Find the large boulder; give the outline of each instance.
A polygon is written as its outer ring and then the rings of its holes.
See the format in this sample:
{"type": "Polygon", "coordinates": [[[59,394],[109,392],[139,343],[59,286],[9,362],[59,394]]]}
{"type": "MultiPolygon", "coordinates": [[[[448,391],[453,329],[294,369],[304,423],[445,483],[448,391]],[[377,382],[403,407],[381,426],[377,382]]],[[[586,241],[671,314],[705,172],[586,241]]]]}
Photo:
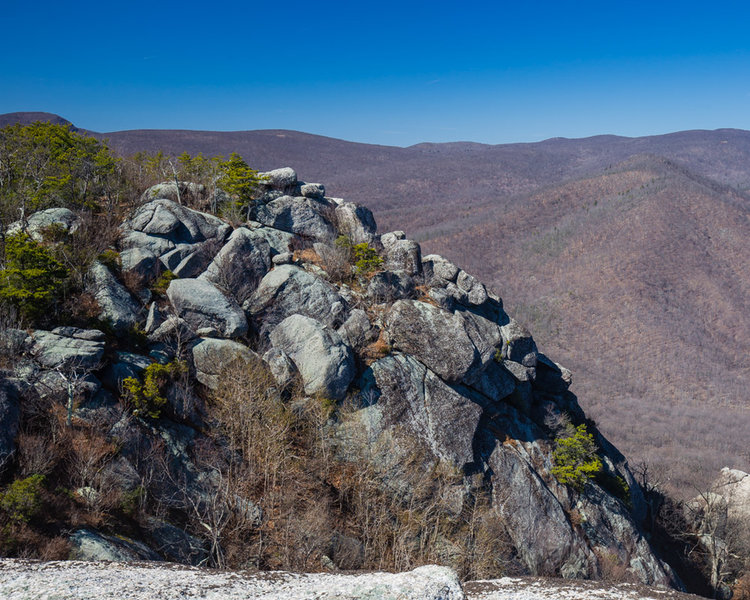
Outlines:
{"type": "Polygon", "coordinates": [[[142,282],[148,282],[158,276],[161,270],[161,264],[157,256],[150,249],[137,247],[124,250],[120,253],[121,268],[123,273],[132,273],[142,282]]]}
{"type": "Polygon", "coordinates": [[[727,502],[728,516],[730,520],[735,519],[741,522],[750,523],[750,474],[740,470],[724,467],[717,478],[712,484],[711,489],[716,493],[724,497],[727,502]]]}
{"type": "Polygon", "coordinates": [[[167,295],[178,317],[188,323],[192,330],[199,334],[208,333],[213,337],[221,337],[228,338],[239,337],[247,333],[248,327],[247,321],[244,313],[234,300],[224,295],[211,283],[204,279],[176,279],[171,281],[167,291],[167,295]]]}
{"type": "Polygon", "coordinates": [[[335,209],[335,214],[339,233],[348,237],[353,244],[366,243],[372,245],[376,238],[376,231],[377,227],[371,211],[364,206],[355,203],[347,202],[341,202],[335,209]]]}
{"type": "Polygon", "coordinates": [[[40,242],[44,240],[45,233],[55,228],[66,234],[71,234],[76,232],[80,225],[80,219],[74,212],[66,208],[52,208],[36,212],[29,216],[25,224],[20,221],[16,221],[8,227],[7,234],[11,234],[24,231],[30,235],[35,241],[40,242]]]}
{"type": "Polygon", "coordinates": [[[414,300],[398,300],[387,314],[386,325],[388,336],[393,347],[416,357],[446,381],[456,382],[465,378],[470,381],[486,368],[494,356],[496,347],[500,342],[500,332],[497,324],[482,316],[468,311],[452,313],[428,303],[414,300]]]}
{"type": "Polygon", "coordinates": [[[230,292],[239,303],[244,302],[256,289],[261,280],[271,268],[271,249],[267,240],[257,232],[243,227],[235,230],[226,243],[213,260],[201,277],[230,292]]]}
{"type": "Polygon", "coordinates": [[[243,344],[230,340],[202,338],[192,348],[193,363],[195,368],[196,378],[202,383],[212,390],[218,389],[222,372],[233,364],[239,362],[246,365],[257,363],[261,360],[256,354],[243,344]]]}
{"type": "Polygon", "coordinates": [[[231,230],[231,226],[215,216],[190,209],[166,199],[156,199],[142,206],[121,227],[122,234],[120,243],[123,249],[134,248],[143,248],[160,257],[181,244],[197,244],[211,242],[207,247],[218,249],[231,230]]]}
{"type": "Polygon", "coordinates": [[[320,394],[334,400],[343,399],[355,374],[354,358],[350,349],[343,341],[337,332],[331,330],[315,319],[295,313],[283,320],[270,334],[270,340],[274,348],[283,351],[294,363],[301,375],[306,394],[320,394]]]}
{"type": "Polygon", "coordinates": [[[405,239],[398,240],[386,247],[386,259],[385,264],[386,268],[392,271],[403,271],[412,276],[421,275],[422,267],[421,250],[419,244],[413,241],[405,239]]]}
{"type": "Polygon", "coordinates": [[[429,449],[433,456],[459,469],[474,461],[473,442],[483,409],[456,389],[449,386],[430,370],[412,356],[396,354],[375,361],[364,376],[366,394],[375,394],[377,403],[387,424],[393,427],[406,427],[420,445],[429,449]]]}
{"type": "Polygon", "coordinates": [[[133,298],[125,287],[120,283],[106,266],[98,262],[94,262],[89,271],[89,282],[88,287],[101,309],[100,317],[109,322],[115,330],[119,332],[124,331],[136,324],[140,316],[141,308],[138,302],[133,298]]]}
{"type": "Polygon", "coordinates": [[[288,191],[294,189],[297,185],[298,181],[296,171],[290,167],[284,167],[273,170],[259,173],[260,183],[260,188],[268,188],[281,191],[288,191]]]}
{"type": "Polygon", "coordinates": [[[296,234],[304,238],[320,241],[332,241],[335,237],[335,230],[333,225],[335,205],[324,199],[313,199],[302,197],[283,196],[257,208],[256,220],[262,224],[296,234]]]}
{"type": "Polygon", "coordinates": [[[292,314],[300,314],[313,318],[334,329],[339,327],[346,319],[348,315],[346,303],[334,286],[313,274],[293,265],[280,265],[268,273],[261,281],[257,289],[250,299],[243,304],[243,308],[251,315],[255,326],[262,336],[266,336],[275,326],[292,314]]]}
{"type": "Polygon", "coordinates": [[[187,198],[197,198],[205,193],[205,186],[197,183],[181,181],[180,182],[170,181],[154,184],[144,192],[141,198],[142,202],[148,202],[157,199],[167,199],[176,202],[183,201],[187,198]]]}
{"type": "Polygon", "coordinates": [[[30,353],[41,366],[50,369],[57,369],[82,371],[94,369],[99,365],[104,353],[105,345],[105,335],[99,330],[84,330],[71,327],[59,327],[51,331],[35,330],[30,334],[30,353]]]}
{"type": "Polygon", "coordinates": [[[163,559],[150,548],[141,542],[124,537],[120,535],[116,536],[108,535],[88,529],[77,529],[70,537],[71,547],[70,559],[75,560],[128,562],[146,561],[159,561],[163,559]]]}

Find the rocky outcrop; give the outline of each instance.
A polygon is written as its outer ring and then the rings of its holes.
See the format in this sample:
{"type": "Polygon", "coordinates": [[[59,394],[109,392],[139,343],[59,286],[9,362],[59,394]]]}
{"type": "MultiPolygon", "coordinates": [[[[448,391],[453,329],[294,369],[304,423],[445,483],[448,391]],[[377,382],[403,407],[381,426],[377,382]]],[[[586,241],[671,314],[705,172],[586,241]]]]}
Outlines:
{"type": "MultiPolygon", "coordinates": [[[[419,494],[436,494],[430,510],[446,510],[446,521],[460,523],[471,507],[486,506],[485,523],[510,541],[514,568],[534,574],[594,578],[604,575],[607,559],[641,582],[667,584],[677,581],[652,550],[639,524],[646,516],[645,501],[623,458],[591,424],[603,469],[600,477],[576,487],[559,482],[552,473],[560,423],[585,424],[585,417],[570,389],[571,372],[540,352],[531,334],[504,312],[502,301],[470,274],[438,255],[422,256],[420,246],[399,230],[378,236],[371,212],[362,206],[326,197],[323,185],[301,183],[291,168],[264,173],[259,196],[249,210],[254,219],[234,229],[217,217],[195,211],[164,198],[143,204],[121,228],[121,268],[146,282],[168,268],[175,275],[162,298],[156,288],[147,313],[103,264],[92,266],[92,285],[104,316],[113,323],[117,340],[105,353],[105,336],[99,331],[60,327],[51,331],[6,332],[2,341],[22,358],[14,372],[16,380],[61,391],[59,372],[74,368],[91,376],[81,383],[81,401],[75,415],[88,423],[105,423],[106,435],[117,445],[120,470],[131,491],[154,474],[141,472],[144,457],[158,454],[166,472],[148,491],[167,509],[142,537],[164,557],[189,562],[218,556],[212,523],[203,518],[209,508],[221,519],[240,506],[251,507],[253,527],[268,526],[262,503],[249,485],[240,500],[217,505],[217,491],[223,483],[219,463],[237,459],[221,434],[210,434],[203,401],[223,385],[222,374],[235,363],[256,366],[271,373],[265,396],[285,403],[282,413],[292,420],[311,406],[325,407],[315,433],[328,460],[340,462],[341,472],[325,481],[333,494],[355,468],[368,469],[377,483],[369,492],[395,495],[393,511],[402,511],[419,494]],[[163,362],[186,360],[191,384],[163,384],[162,417],[148,421],[115,406],[123,378],[140,377],[152,360],[163,362]],[[347,249],[365,242],[382,261],[372,261],[372,270],[355,269],[347,249]],[[135,350],[123,332],[138,324],[149,334],[135,350]],[[198,514],[202,525],[186,532],[171,524],[198,514]],[[202,546],[194,557],[190,535],[208,535],[202,546]],[[414,473],[433,482],[414,486],[414,473]],[[212,445],[210,461],[201,454],[212,445]],[[304,395],[293,383],[301,379],[304,395]]],[[[86,556],[147,557],[147,552],[95,531],[78,531],[75,548],[95,548],[86,556]]],[[[327,533],[321,564],[333,569],[345,554],[360,561],[365,543],[352,531],[327,533]]],[[[435,552],[452,561],[451,540],[439,533],[435,552]]],[[[0,442],[0,454],[13,452],[13,435],[0,442]]],[[[0,419],[13,420],[12,402],[4,414],[0,395],[0,419]]],[[[247,399],[238,392],[237,403],[262,396],[248,392],[247,399]]]]}
{"type": "Polygon", "coordinates": [[[407,428],[410,433],[409,441],[405,441],[405,445],[416,442],[422,444],[437,461],[443,461],[459,469],[474,461],[473,444],[482,411],[481,407],[445,383],[435,374],[413,357],[401,354],[394,354],[373,363],[364,375],[364,387],[369,395],[374,394],[385,424],[407,428]]]}

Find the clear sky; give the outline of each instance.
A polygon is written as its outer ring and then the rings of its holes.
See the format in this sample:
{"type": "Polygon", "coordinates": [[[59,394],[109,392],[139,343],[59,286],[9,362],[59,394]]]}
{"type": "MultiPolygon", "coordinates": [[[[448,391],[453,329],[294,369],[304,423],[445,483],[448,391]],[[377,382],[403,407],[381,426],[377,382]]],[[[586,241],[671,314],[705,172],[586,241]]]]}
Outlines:
{"type": "Polygon", "coordinates": [[[350,140],[404,146],[424,141],[515,142],[610,133],[633,136],[692,129],[750,128],[750,2],[636,1],[477,2],[343,1],[240,2],[217,0],[195,3],[166,0],[118,2],[1,0],[0,7],[0,113],[29,110],[54,112],[85,128],[102,132],[138,128],[171,128],[215,130],[292,129],[350,140]]]}

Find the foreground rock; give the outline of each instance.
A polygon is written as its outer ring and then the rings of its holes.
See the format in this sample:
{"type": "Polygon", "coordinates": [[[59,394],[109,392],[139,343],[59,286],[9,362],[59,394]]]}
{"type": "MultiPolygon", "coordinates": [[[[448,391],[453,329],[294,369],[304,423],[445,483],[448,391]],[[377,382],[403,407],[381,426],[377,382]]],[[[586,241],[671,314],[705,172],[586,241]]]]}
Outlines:
{"type": "Polygon", "coordinates": [[[455,572],[445,567],[425,566],[406,573],[371,573],[359,575],[319,574],[301,574],[274,572],[252,574],[210,571],[187,567],[148,565],[130,566],[119,563],[53,562],[46,563],[17,560],[3,560],[0,564],[0,588],[6,600],[37,600],[41,598],[60,600],[147,600],[178,599],[246,600],[251,599],[306,600],[312,598],[323,600],[365,599],[372,600],[463,600],[465,596],[455,572]]]}

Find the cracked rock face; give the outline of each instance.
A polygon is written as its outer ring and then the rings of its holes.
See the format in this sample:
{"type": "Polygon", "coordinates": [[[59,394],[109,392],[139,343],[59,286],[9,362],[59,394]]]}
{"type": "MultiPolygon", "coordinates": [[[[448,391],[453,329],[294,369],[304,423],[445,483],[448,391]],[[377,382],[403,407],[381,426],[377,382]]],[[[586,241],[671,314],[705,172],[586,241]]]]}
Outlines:
{"type": "Polygon", "coordinates": [[[343,341],[338,333],[325,327],[322,323],[306,316],[295,314],[284,319],[270,334],[270,340],[274,348],[284,352],[292,361],[301,374],[306,395],[320,394],[330,399],[339,400],[343,399],[355,374],[354,360],[350,349],[343,341]]]}

